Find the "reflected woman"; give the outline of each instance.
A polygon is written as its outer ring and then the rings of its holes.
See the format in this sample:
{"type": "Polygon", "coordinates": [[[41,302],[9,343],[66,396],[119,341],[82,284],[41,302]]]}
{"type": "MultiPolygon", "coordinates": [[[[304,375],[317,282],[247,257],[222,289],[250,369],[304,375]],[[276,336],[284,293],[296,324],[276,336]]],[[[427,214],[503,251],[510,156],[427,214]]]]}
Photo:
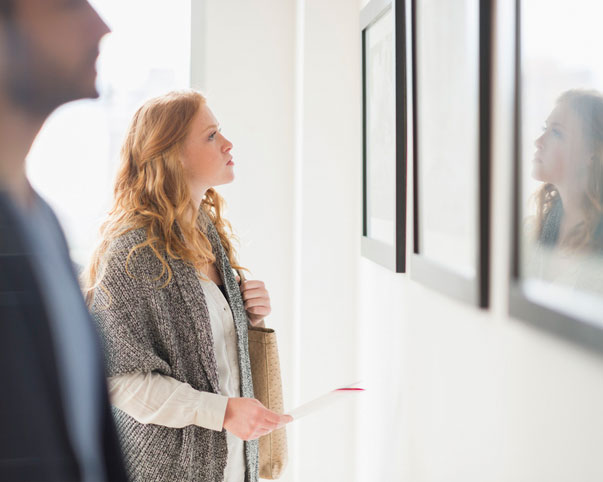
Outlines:
{"type": "Polygon", "coordinates": [[[195,91],[174,92],[146,102],[135,114],[122,149],[121,164],[114,191],[114,205],[101,229],[101,240],[84,278],[90,310],[95,314],[105,343],[110,394],[131,480],[256,482],[258,478],[258,438],[290,421],[292,417],[275,414],[253,398],[247,339],[248,321],[258,325],[270,311],[270,298],[262,282],[248,280],[240,288],[232,269],[237,266],[229,223],[222,217],[223,201],[213,187],[234,180],[232,144],[225,138],[203,96],[195,91]]]}
{"type": "Polygon", "coordinates": [[[603,209],[603,96],[596,91],[570,90],[560,95],[556,106],[547,119],[543,134],[535,141],[536,149],[532,173],[534,178],[544,183],[537,193],[537,223],[538,241],[545,246],[569,247],[584,251],[601,250],[603,246],[602,217],[603,209]]]}
{"type": "Polygon", "coordinates": [[[561,259],[564,271],[571,266],[570,273],[564,273],[572,279],[564,280],[571,284],[584,283],[579,278],[584,277],[577,263],[576,255],[582,258],[603,254],[603,96],[595,90],[570,90],[563,93],[558,99],[555,107],[547,119],[542,135],[535,141],[536,150],[533,162],[532,176],[543,183],[535,195],[536,213],[534,234],[537,245],[563,254],[561,259]]]}

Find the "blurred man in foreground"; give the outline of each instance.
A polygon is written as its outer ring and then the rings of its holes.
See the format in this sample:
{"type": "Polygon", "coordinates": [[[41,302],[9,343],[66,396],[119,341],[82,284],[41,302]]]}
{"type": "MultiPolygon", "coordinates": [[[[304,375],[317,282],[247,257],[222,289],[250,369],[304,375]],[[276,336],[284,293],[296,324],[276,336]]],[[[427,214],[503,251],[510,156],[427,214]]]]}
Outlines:
{"type": "MultiPolygon", "coordinates": [[[[25,159],[34,139],[48,115],[61,104],[76,99],[97,97],[95,64],[100,40],[109,30],[86,0],[0,0],[0,365],[5,371],[0,392],[0,481],[126,481],[106,393],[102,351],[94,327],[82,298],[62,231],[51,209],[34,191],[26,178],[25,159]]],[[[70,182],[70,173],[65,171],[65,182],[70,182]]]]}

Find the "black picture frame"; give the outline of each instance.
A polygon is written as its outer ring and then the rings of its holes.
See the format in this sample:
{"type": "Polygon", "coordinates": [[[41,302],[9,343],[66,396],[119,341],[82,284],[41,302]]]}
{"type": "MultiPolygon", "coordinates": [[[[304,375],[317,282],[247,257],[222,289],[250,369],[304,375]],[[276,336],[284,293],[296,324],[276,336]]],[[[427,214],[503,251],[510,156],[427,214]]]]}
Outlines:
{"type": "Polygon", "coordinates": [[[581,301],[579,295],[571,298],[542,290],[526,289],[525,281],[521,277],[520,267],[521,247],[521,202],[522,176],[521,162],[522,136],[522,87],[521,83],[522,65],[521,42],[521,0],[515,0],[514,86],[513,141],[511,227],[509,293],[508,302],[510,316],[520,321],[577,344],[600,354],[603,352],[603,299],[597,302],[591,297],[587,308],[581,301]]]}
{"type": "Polygon", "coordinates": [[[489,296],[490,247],[489,243],[490,229],[490,202],[491,114],[491,63],[493,21],[491,0],[479,0],[479,53],[478,60],[479,64],[478,123],[477,176],[475,188],[475,198],[477,215],[475,220],[477,237],[475,258],[476,264],[475,276],[467,277],[462,272],[427,257],[420,252],[420,182],[421,148],[417,134],[420,128],[418,124],[418,110],[420,106],[418,94],[420,87],[417,82],[417,3],[421,0],[412,0],[412,74],[413,96],[413,158],[414,162],[413,177],[413,251],[411,257],[411,278],[430,288],[461,301],[484,308],[488,306],[489,296]]]}
{"type": "Polygon", "coordinates": [[[395,272],[405,272],[406,268],[405,252],[406,248],[406,167],[407,147],[406,68],[406,51],[405,0],[371,0],[361,11],[360,17],[362,44],[362,104],[363,108],[362,125],[362,183],[362,218],[361,255],[395,272]],[[394,235],[393,246],[369,236],[368,201],[369,197],[368,164],[367,133],[368,129],[367,108],[367,63],[366,32],[389,8],[393,9],[394,26],[395,76],[394,82],[395,90],[395,171],[390,174],[395,180],[394,235]]]}

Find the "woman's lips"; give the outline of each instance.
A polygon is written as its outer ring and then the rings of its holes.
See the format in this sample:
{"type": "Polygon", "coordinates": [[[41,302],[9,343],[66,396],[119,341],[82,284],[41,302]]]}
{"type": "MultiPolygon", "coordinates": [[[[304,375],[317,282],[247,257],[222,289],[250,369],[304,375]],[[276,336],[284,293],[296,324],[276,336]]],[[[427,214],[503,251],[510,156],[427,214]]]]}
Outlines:
{"type": "Polygon", "coordinates": [[[232,160],[232,159],[228,161],[226,165],[229,166],[234,166],[234,162],[232,160]]]}

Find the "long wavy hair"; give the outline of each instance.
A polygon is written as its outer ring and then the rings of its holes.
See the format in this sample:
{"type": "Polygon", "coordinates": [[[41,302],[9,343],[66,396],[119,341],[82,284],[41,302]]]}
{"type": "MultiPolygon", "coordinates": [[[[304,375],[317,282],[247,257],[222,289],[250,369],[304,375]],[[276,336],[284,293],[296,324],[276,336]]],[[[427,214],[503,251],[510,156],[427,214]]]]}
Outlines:
{"type": "MultiPolygon", "coordinates": [[[[588,143],[587,147],[593,153],[592,162],[589,167],[587,186],[582,198],[583,221],[574,228],[563,244],[563,248],[597,251],[603,250],[603,95],[596,90],[582,90],[576,89],[564,92],[557,100],[557,105],[564,103],[570,107],[579,119],[584,140],[588,143]]],[[[563,204],[557,187],[550,183],[544,183],[535,194],[536,210],[536,235],[541,244],[551,246],[557,244],[560,225],[563,214],[563,204]]]]}
{"type": "Polygon", "coordinates": [[[206,100],[199,92],[190,90],[172,92],[148,101],[138,109],[133,118],[121,150],[121,163],[115,183],[113,205],[100,229],[100,240],[81,278],[87,302],[91,305],[95,288],[102,285],[104,266],[112,241],[133,229],[146,228],[146,241],[132,248],[126,258],[124,268],[129,275],[128,264],[132,255],[139,249],[149,247],[161,263],[162,269],[156,281],[167,275],[163,288],[170,282],[173,275],[165,257],[183,260],[199,270],[215,261],[210,242],[201,227],[202,211],[207,214],[216,228],[232,267],[241,268],[236,262],[231,224],[222,217],[224,202],[221,196],[211,187],[206,193],[199,208],[193,204],[180,156],[182,145],[190,127],[192,119],[206,100]]]}

